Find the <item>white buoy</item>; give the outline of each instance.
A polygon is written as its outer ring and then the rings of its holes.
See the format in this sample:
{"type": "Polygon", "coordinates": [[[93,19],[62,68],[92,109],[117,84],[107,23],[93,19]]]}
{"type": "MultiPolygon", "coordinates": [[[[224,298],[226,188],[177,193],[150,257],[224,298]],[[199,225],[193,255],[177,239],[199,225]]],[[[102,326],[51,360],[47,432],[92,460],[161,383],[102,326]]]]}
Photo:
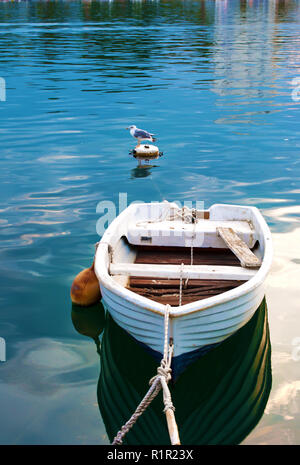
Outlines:
{"type": "Polygon", "coordinates": [[[159,149],[157,146],[150,144],[140,144],[135,147],[135,149],[133,149],[132,153],[136,158],[143,159],[154,159],[159,157],[160,155],[159,149]]]}

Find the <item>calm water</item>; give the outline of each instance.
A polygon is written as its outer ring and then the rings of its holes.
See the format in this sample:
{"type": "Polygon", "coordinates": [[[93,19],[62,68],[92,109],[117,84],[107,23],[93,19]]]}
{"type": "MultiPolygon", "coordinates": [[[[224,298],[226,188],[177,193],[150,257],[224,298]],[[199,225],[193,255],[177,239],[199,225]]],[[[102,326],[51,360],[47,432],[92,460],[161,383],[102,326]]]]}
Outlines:
{"type": "Polygon", "coordinates": [[[300,444],[300,327],[299,322],[300,208],[299,203],[300,183],[299,97],[294,78],[300,78],[300,1],[235,0],[211,1],[48,1],[0,2],[0,75],[6,83],[6,101],[2,82],[0,92],[1,137],[0,200],[0,257],[1,291],[0,334],[7,342],[7,361],[0,364],[0,444],[109,444],[109,427],[102,404],[97,402],[97,385],[100,371],[98,354],[93,340],[76,332],[72,323],[69,291],[74,275],[91,264],[96,240],[97,204],[105,199],[118,203],[119,192],[127,193],[129,203],[135,200],[203,200],[206,208],[216,202],[255,205],[261,209],[271,228],[275,250],[273,267],[267,283],[268,318],[272,351],[272,390],[260,421],[237,439],[245,444],[300,444]],[[165,154],[151,167],[139,168],[128,152],[135,144],[125,129],[131,123],[157,134],[159,147],[165,154]]]}

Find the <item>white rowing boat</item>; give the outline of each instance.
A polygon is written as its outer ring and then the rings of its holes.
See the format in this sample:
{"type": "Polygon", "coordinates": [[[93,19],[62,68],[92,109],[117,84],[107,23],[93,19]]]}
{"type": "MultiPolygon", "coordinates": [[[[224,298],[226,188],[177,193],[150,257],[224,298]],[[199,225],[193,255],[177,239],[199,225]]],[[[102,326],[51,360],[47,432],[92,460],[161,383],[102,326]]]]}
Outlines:
{"type": "Polygon", "coordinates": [[[157,352],[163,353],[164,329],[164,317],[166,305],[170,305],[169,334],[174,344],[174,357],[223,341],[246,323],[252,316],[264,297],[264,282],[272,261],[271,235],[268,226],[258,209],[254,207],[215,204],[209,210],[199,211],[179,208],[174,202],[131,204],[109,225],[98,246],[95,258],[95,271],[99,281],[104,305],[116,322],[138,340],[157,352]]]}

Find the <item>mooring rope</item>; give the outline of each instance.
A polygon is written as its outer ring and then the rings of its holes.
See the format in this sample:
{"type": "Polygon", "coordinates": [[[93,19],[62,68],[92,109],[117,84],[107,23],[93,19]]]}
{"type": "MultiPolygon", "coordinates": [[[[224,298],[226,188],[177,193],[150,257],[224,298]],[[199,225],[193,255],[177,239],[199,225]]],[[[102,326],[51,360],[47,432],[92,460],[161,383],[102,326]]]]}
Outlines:
{"type": "MultiPolygon", "coordinates": [[[[125,436],[157,395],[162,388],[163,391],[164,412],[170,411],[174,412],[175,410],[168,385],[171,378],[171,363],[173,352],[173,343],[169,341],[169,320],[170,306],[168,303],[165,308],[164,323],[164,351],[160,366],[157,369],[157,374],[149,380],[150,388],[142,400],[129,420],[124,424],[115,437],[112,443],[114,445],[122,445],[125,436]]],[[[171,437],[172,444],[180,444],[178,433],[175,435],[175,439],[171,437]]],[[[173,432],[172,430],[172,436],[174,436],[173,432]]],[[[177,430],[177,425],[175,429],[177,430]]]]}

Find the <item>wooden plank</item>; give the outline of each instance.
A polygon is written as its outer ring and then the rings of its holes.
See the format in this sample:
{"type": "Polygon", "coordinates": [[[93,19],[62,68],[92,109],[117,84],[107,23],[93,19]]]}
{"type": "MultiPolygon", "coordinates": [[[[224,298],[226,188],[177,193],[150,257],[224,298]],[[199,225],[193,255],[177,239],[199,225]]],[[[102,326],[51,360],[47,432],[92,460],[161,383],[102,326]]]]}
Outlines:
{"type": "MultiPolygon", "coordinates": [[[[169,296],[171,295],[157,297],[157,296],[146,295],[143,297],[145,297],[156,302],[160,303],[164,305],[168,304],[172,306],[179,306],[179,295],[175,295],[169,296]]],[[[182,296],[182,305],[183,305],[203,300],[209,297],[213,297],[210,295],[205,295],[201,296],[182,296]]]]}
{"type": "MultiPolygon", "coordinates": [[[[135,263],[174,264],[190,264],[191,258],[191,252],[190,248],[181,247],[143,246],[139,246],[137,249],[137,255],[135,263]]],[[[237,257],[233,254],[231,250],[227,248],[220,249],[214,248],[194,248],[193,253],[193,261],[194,265],[217,265],[240,266],[240,263],[237,257]]]]}
{"type": "MultiPolygon", "coordinates": [[[[177,288],[180,284],[180,280],[178,279],[146,278],[140,277],[131,277],[129,283],[129,287],[140,288],[152,288],[150,289],[160,288],[166,290],[170,288],[177,288]]],[[[188,288],[211,289],[220,289],[224,287],[241,285],[246,281],[228,280],[203,280],[189,279],[188,284],[188,288]]]]}
{"type": "Polygon", "coordinates": [[[235,232],[232,228],[217,227],[217,231],[227,245],[230,250],[235,254],[240,261],[242,267],[249,268],[256,268],[261,266],[261,262],[256,255],[252,252],[248,246],[235,232]]]}
{"type": "MultiPolygon", "coordinates": [[[[179,291],[180,279],[171,279],[136,277],[130,277],[129,282],[128,289],[142,296],[163,304],[169,303],[170,305],[177,306],[179,303],[179,291]]],[[[203,280],[189,279],[187,287],[184,286],[182,292],[182,303],[183,305],[217,295],[226,292],[243,284],[246,281],[230,280],[203,280]]]]}
{"type": "MultiPolygon", "coordinates": [[[[171,279],[155,278],[151,277],[147,278],[143,277],[130,277],[129,282],[128,289],[142,296],[163,304],[168,303],[173,306],[177,306],[179,303],[179,291],[180,279],[171,279]]],[[[243,284],[246,281],[232,280],[209,280],[189,279],[187,287],[182,289],[182,305],[200,300],[226,292],[243,284]]]]}
{"type": "MultiPolygon", "coordinates": [[[[167,289],[169,290],[163,289],[156,289],[138,288],[130,287],[130,290],[141,295],[150,295],[154,297],[173,295],[179,295],[179,288],[167,289]]],[[[192,289],[186,289],[182,291],[184,296],[192,296],[215,295],[220,293],[220,290],[215,288],[208,290],[203,290],[194,288],[192,289]]],[[[225,292],[230,289],[238,286],[229,286],[226,288],[222,288],[222,292],[225,292]]]]}
{"type": "Polygon", "coordinates": [[[147,264],[125,263],[112,263],[110,266],[110,274],[115,275],[121,275],[141,277],[177,278],[202,279],[243,280],[249,280],[255,275],[256,271],[247,269],[241,267],[198,265],[185,265],[182,270],[180,265],[167,265],[147,264]]]}

